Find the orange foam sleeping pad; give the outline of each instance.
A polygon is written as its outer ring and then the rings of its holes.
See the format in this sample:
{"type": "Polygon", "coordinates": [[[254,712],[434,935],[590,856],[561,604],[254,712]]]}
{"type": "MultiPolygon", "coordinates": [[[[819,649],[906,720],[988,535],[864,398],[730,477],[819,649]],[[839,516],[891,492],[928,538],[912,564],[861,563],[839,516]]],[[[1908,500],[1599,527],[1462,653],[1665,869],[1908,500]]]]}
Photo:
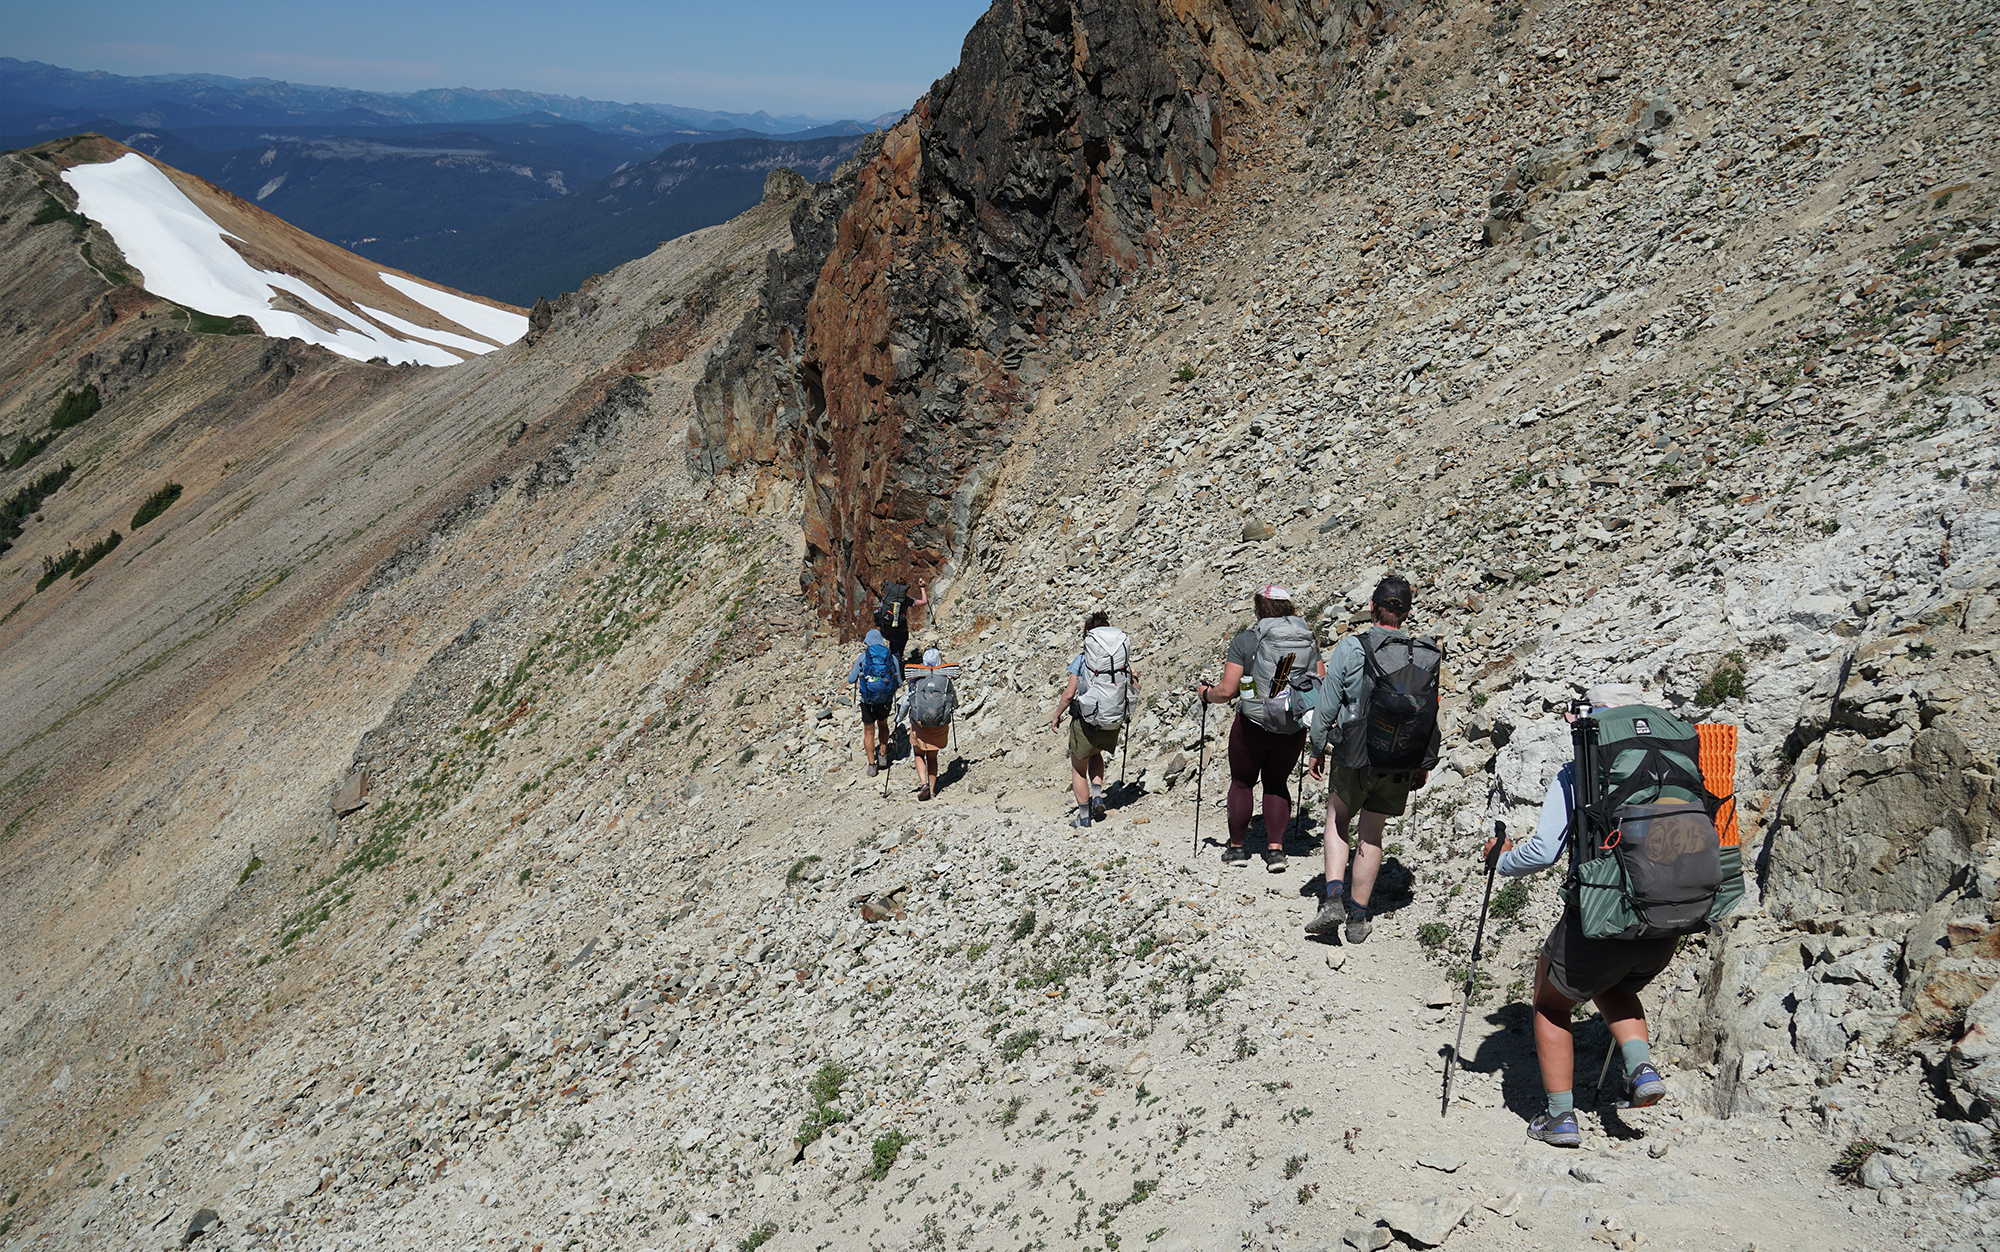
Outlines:
{"type": "Polygon", "coordinates": [[[1737,807],[1733,800],[1738,729],[1735,725],[1703,723],[1696,726],[1699,739],[1699,764],[1705,785],[1712,794],[1726,802],[1717,810],[1716,823],[1721,847],[1740,846],[1740,835],[1737,807]]]}

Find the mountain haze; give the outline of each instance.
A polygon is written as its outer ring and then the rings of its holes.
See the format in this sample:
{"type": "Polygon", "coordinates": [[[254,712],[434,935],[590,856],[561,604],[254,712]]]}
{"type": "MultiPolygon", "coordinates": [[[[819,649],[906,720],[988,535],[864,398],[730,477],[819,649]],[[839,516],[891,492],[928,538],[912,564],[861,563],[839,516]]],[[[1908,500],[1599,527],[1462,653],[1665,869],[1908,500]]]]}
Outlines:
{"type": "MultiPolygon", "coordinates": [[[[75,161],[144,160],[93,138],[0,156],[0,449],[33,447],[0,488],[0,1081],[0,1248],[1023,1249],[1754,1247],[1978,1249],[2000,1246],[2000,375],[2000,217],[1990,13],[1948,0],[1644,9],[1559,3],[1438,9],[1324,0],[998,0],[967,36],[960,64],[895,125],[797,176],[771,167],[746,214],[649,248],[534,309],[521,338],[445,368],[379,365],[198,318],[151,293],[66,179],[75,161]],[[1605,1023],[1576,1018],[1580,1151],[1525,1140],[1543,1095],[1526,998],[1563,886],[1559,872],[1488,890],[1481,841],[1528,830],[1570,743],[1561,710],[1606,679],[1737,736],[1732,805],[1748,863],[1743,904],[1683,947],[1644,993],[1667,1101],[1623,1110],[1605,1023]],[[1367,942],[1310,942],[1326,810],[1313,782],[1276,871],[1220,864],[1231,709],[1196,705],[1262,584],[1283,583],[1329,650],[1391,569],[1416,583],[1415,626],[1445,646],[1442,757],[1388,832],[1367,942]],[[959,706],[936,800],[917,799],[907,756],[867,777],[844,677],[882,581],[928,588],[912,637],[959,664],[959,706]],[[1078,829],[1051,714],[1085,614],[1099,607],[1130,634],[1144,695],[1112,765],[1107,818],[1078,829]]],[[[584,240],[651,219],[694,177],[745,181],[772,152],[708,142],[517,214],[600,206],[548,234],[584,240]]],[[[297,239],[271,275],[322,253],[297,239]]]]}

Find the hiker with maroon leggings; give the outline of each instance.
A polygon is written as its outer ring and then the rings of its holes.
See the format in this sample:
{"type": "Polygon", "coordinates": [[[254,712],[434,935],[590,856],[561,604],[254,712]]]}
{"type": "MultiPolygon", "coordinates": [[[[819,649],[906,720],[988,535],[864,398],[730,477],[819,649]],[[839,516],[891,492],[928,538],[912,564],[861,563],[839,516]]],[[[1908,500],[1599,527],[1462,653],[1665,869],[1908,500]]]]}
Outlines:
{"type": "Polygon", "coordinates": [[[1262,856],[1270,872],[1280,872],[1289,866],[1283,846],[1293,804],[1288,781],[1306,743],[1306,710],[1291,707],[1292,692],[1324,677],[1325,669],[1312,629],[1299,617],[1286,588],[1266,585],[1253,598],[1258,621],[1231,641],[1221,682],[1199,688],[1203,702],[1216,703],[1242,698],[1227,741],[1231,780],[1227,798],[1229,842],[1221,858],[1225,864],[1246,865],[1251,855],[1246,843],[1254,805],[1253,788],[1262,780],[1266,850],[1262,856]]]}

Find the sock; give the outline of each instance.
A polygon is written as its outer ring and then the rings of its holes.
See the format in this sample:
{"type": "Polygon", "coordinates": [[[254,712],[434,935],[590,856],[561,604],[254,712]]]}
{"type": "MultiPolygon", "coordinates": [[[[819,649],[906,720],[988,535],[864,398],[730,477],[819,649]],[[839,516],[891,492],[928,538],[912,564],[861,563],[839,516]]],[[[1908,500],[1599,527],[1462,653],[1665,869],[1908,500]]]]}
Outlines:
{"type": "Polygon", "coordinates": [[[1091,787],[1091,793],[1094,800],[1101,799],[1103,794],[1103,785],[1100,783],[1094,783],[1091,787]]]}
{"type": "Polygon", "coordinates": [[[1620,1044],[1625,1071],[1629,1075],[1636,1071],[1637,1066],[1650,1062],[1649,1042],[1644,1039],[1637,1039],[1620,1044]]]}
{"type": "Polygon", "coordinates": [[[1340,898],[1344,893],[1344,882],[1340,880],[1330,880],[1325,883],[1326,897],[1330,900],[1340,898]]]}
{"type": "Polygon", "coordinates": [[[1574,1111],[1574,1102],[1573,1091],[1566,1090],[1561,1092],[1548,1092],[1547,1097],[1547,1111],[1552,1119],[1558,1119],[1574,1111]]]}

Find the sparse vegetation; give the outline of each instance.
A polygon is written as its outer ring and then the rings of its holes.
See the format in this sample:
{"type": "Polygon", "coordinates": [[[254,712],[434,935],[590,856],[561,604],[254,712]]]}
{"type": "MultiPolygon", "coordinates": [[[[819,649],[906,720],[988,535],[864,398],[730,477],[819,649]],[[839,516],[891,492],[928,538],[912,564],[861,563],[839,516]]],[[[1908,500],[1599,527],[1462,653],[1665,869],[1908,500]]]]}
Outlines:
{"type": "Polygon", "coordinates": [[[1829,1170],[1836,1177],[1858,1186],[1860,1173],[1868,1158],[1884,1150],[1882,1145],[1874,1140],[1858,1138],[1849,1142],[1836,1157],[1829,1170]]]}
{"type": "Polygon", "coordinates": [[[39,510],[43,502],[63,486],[74,472],[74,467],[66,463],[57,469],[49,471],[15,492],[0,504],[0,553],[7,551],[22,531],[25,521],[39,510]]]}
{"type": "Polygon", "coordinates": [[[1526,879],[1515,878],[1510,880],[1494,894],[1489,911],[1496,918],[1516,918],[1529,902],[1530,892],[1526,879]]]}
{"type": "Polygon", "coordinates": [[[102,406],[101,397],[94,385],[67,392],[52,416],[50,426],[51,431],[59,431],[79,425],[94,415],[102,406]]]}
{"type": "Polygon", "coordinates": [[[1741,651],[1731,651],[1717,665],[1695,695],[1695,703],[1705,707],[1714,707],[1731,698],[1743,698],[1746,692],[1745,659],[1741,651]]]}
{"type": "Polygon", "coordinates": [[[169,482],[147,498],[133,516],[129,524],[134,532],[163,513],[183,495],[183,485],[169,482]]]}
{"type": "Polygon", "coordinates": [[[1447,923],[1440,921],[1430,921],[1422,924],[1418,929],[1417,937],[1421,946],[1431,950],[1441,947],[1450,939],[1451,929],[1447,923]]]}
{"type": "Polygon", "coordinates": [[[910,1137],[898,1128],[874,1140],[871,1150],[871,1165],[867,1173],[870,1178],[878,1181],[887,1177],[902,1148],[910,1142],[910,1137]]]}
{"type": "Polygon", "coordinates": [[[829,1128],[847,1120],[848,1115],[835,1104],[844,1085],[852,1075],[848,1068],[835,1062],[826,1062],[818,1071],[807,1089],[813,1108],[794,1136],[801,1147],[814,1142],[829,1128]]]}

